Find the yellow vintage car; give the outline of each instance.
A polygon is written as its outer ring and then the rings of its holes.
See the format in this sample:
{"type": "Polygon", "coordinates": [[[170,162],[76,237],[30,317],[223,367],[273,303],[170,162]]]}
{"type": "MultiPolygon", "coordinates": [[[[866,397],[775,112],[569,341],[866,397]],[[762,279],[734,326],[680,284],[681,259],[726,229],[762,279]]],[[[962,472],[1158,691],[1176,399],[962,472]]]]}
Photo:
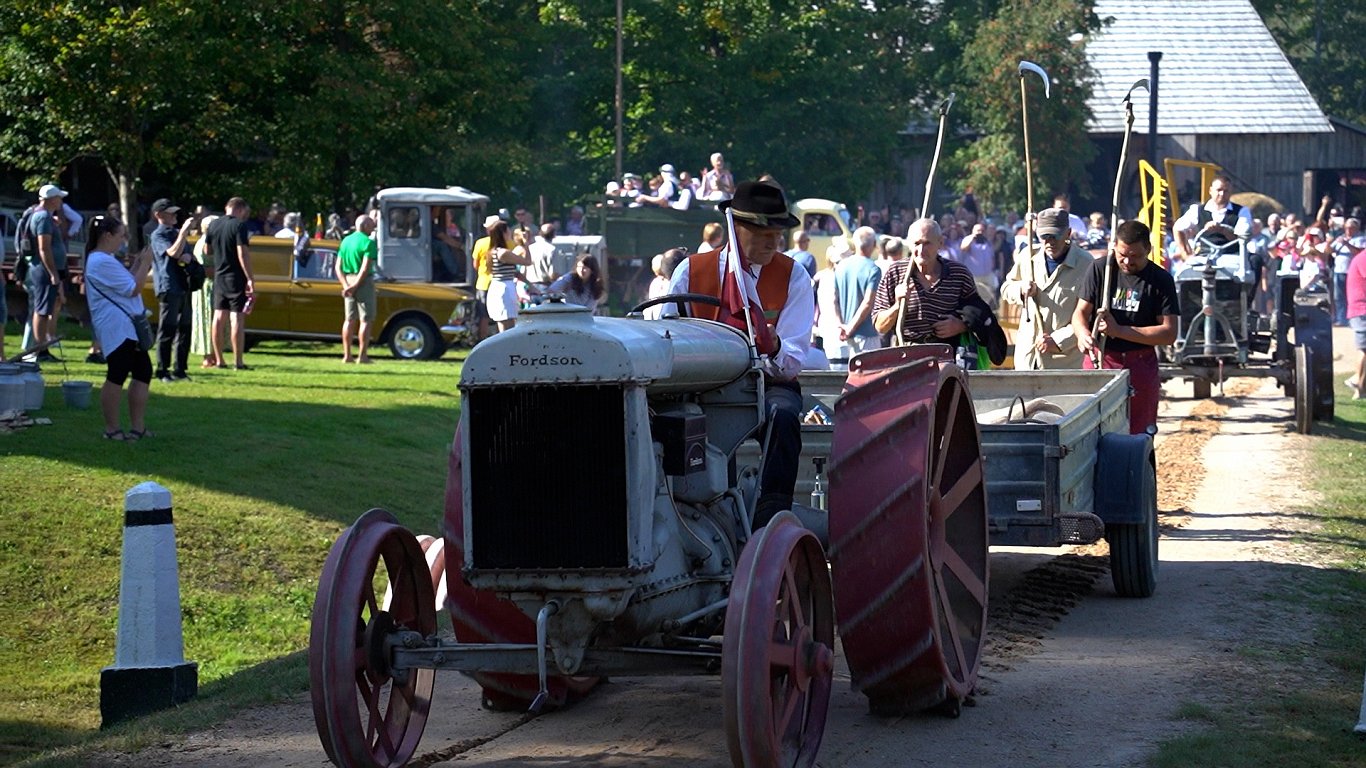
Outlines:
{"type": "MultiPolygon", "coordinates": [[[[344,301],[333,269],[339,244],[336,240],[313,240],[307,258],[295,259],[291,239],[253,235],[249,244],[256,296],[252,313],[245,321],[248,340],[285,338],[339,341],[344,301]]],[[[455,342],[466,340],[474,313],[473,292],[456,285],[390,279],[381,274],[377,283],[377,310],[371,337],[388,346],[396,359],[437,359],[455,342]]],[[[150,279],[144,291],[144,305],[155,313],[157,304],[150,279]]],[[[211,277],[204,290],[211,288],[211,277]]]]}

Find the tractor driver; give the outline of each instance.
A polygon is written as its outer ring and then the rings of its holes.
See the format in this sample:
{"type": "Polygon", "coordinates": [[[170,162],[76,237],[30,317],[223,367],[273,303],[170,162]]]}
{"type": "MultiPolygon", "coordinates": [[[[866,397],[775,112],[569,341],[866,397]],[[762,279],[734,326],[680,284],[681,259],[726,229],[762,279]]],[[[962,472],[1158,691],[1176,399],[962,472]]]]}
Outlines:
{"type": "Polygon", "coordinates": [[[1250,209],[1231,201],[1229,180],[1222,176],[1216,176],[1209,186],[1209,198],[1204,205],[1194,204],[1173,224],[1173,234],[1183,258],[1188,261],[1193,255],[1190,236],[1203,237],[1218,247],[1236,238],[1244,241],[1252,235],[1252,218],[1250,209]]]}
{"type": "MultiPolygon", "coordinates": [[[[767,524],[780,511],[791,509],[801,447],[800,420],[802,397],[797,377],[808,354],[815,307],[813,291],[807,271],[782,252],[785,230],[798,226],[799,220],[790,213],[783,189],[772,181],[745,181],[737,185],[732,199],[717,206],[733,214],[736,244],[743,259],[741,273],[748,295],[757,295],[764,319],[774,324],[776,350],[760,356],[765,381],[765,410],[771,420],[770,441],[764,446],[765,462],[752,523],[755,530],[767,524]]],[[[731,248],[690,255],[674,270],[669,293],[701,293],[722,299],[731,248]]],[[[734,318],[726,318],[719,307],[696,303],[689,305],[690,315],[734,324],[734,318]]]]}

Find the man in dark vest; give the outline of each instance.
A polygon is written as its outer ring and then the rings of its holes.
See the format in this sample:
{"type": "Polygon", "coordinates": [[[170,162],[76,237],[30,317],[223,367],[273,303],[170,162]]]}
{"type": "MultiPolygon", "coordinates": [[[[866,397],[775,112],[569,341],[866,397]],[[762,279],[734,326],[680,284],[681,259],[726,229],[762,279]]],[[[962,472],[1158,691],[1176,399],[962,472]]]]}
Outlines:
{"type": "Polygon", "coordinates": [[[1190,241],[1194,238],[1203,238],[1215,245],[1223,245],[1235,239],[1247,240],[1252,234],[1252,217],[1249,209],[1231,201],[1230,183],[1224,176],[1215,176],[1209,188],[1209,199],[1203,205],[1193,204],[1173,225],[1173,234],[1184,259],[1189,260],[1195,252],[1190,241]]]}
{"type": "MultiPolygon", "coordinates": [[[[772,422],[770,443],[764,446],[766,461],[753,521],[756,530],[779,512],[791,508],[801,446],[800,423],[802,399],[797,377],[808,352],[814,319],[814,298],[808,273],[783,252],[784,232],[800,223],[790,212],[782,188],[772,181],[749,181],[738,184],[733,198],[717,207],[733,216],[740,258],[741,293],[758,298],[759,312],[752,313],[765,383],[765,410],[772,422]]],[[[670,293],[700,293],[726,300],[730,247],[690,255],[672,275],[670,293]]],[[[710,304],[693,303],[688,305],[689,315],[734,324],[735,317],[710,304]]]]}

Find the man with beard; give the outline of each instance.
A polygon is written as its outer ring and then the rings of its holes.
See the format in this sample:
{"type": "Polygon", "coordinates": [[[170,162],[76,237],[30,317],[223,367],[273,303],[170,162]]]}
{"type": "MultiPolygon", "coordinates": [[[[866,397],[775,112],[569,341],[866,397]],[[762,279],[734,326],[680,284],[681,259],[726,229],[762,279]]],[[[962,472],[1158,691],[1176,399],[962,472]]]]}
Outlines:
{"type": "Polygon", "coordinates": [[[1131,434],[1141,433],[1156,425],[1160,384],[1155,346],[1174,344],[1176,339],[1178,309],[1176,289],[1171,274],[1149,260],[1150,229],[1140,221],[1130,220],[1118,227],[1114,234],[1113,261],[1108,257],[1096,260],[1091,264],[1073,313],[1072,326],[1081,353],[1085,356],[1083,368],[1129,369],[1131,390],[1129,408],[1131,434]],[[1092,332],[1093,317],[1096,332],[1106,337],[1103,355],[1097,366],[1097,341],[1092,332]],[[1103,296],[1110,296],[1109,310],[1103,308],[1103,296]],[[1106,281],[1107,261],[1110,265],[1110,279],[1106,281]]]}

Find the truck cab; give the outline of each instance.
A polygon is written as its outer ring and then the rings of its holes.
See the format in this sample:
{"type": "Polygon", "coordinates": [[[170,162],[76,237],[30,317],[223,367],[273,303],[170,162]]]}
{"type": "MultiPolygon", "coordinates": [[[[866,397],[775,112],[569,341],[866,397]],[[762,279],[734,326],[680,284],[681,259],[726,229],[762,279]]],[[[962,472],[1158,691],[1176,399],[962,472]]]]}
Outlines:
{"type": "Polygon", "coordinates": [[[442,188],[398,187],[381,190],[378,194],[379,216],[376,229],[380,271],[386,279],[397,282],[473,284],[474,276],[471,254],[475,240],[483,235],[482,224],[489,198],[459,186],[442,188]]]}
{"type": "Polygon", "coordinates": [[[799,218],[810,239],[809,251],[814,255],[819,270],[829,266],[826,255],[829,247],[837,237],[843,237],[852,248],[852,219],[847,208],[844,204],[826,199],[812,198],[802,198],[792,204],[792,213],[799,218]]]}

